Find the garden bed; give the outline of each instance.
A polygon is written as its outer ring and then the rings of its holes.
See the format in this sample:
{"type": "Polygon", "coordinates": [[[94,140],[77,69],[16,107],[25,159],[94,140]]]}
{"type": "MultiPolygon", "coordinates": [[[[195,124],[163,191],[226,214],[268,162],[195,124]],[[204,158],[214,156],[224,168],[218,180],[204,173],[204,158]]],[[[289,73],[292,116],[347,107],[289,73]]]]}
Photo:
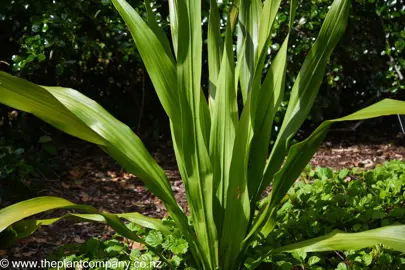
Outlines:
{"type": "MultiPolygon", "coordinates": [[[[342,168],[360,168],[348,171],[343,178],[342,173],[333,175],[329,169],[307,171],[292,191],[298,199],[294,201],[289,200],[284,206],[285,211],[279,215],[281,227],[276,229],[269,239],[271,244],[287,243],[325,234],[333,229],[352,230],[371,229],[395,220],[404,223],[403,217],[384,217],[391,214],[392,209],[400,209],[404,199],[390,193],[386,200],[378,199],[379,195],[372,193],[374,189],[365,185],[364,170],[370,170],[388,160],[405,158],[405,148],[388,143],[382,144],[373,143],[358,144],[354,141],[346,140],[345,144],[336,144],[332,140],[323,144],[310,163],[313,168],[320,166],[338,170],[342,168]],[[373,194],[367,207],[376,208],[380,212],[372,212],[368,220],[353,219],[354,215],[351,211],[358,211],[361,218],[365,219],[365,214],[368,210],[360,211],[357,205],[362,199],[359,194],[367,198],[368,194],[373,194]],[[324,206],[339,216],[326,218],[328,212],[321,212],[324,206]],[[346,189],[356,189],[360,194],[345,193],[346,189]],[[336,204],[333,200],[337,197],[341,198],[343,205],[336,204]],[[310,217],[319,218],[316,224],[310,217]],[[331,179],[340,181],[329,181],[331,179]]],[[[140,212],[146,215],[161,218],[167,214],[160,200],[151,194],[136,177],[121,170],[117,164],[96,147],[74,140],[70,145],[64,146],[64,150],[58,157],[64,168],[64,172],[54,179],[42,179],[46,184],[46,189],[40,191],[38,195],[60,196],[73,202],[89,204],[101,209],[113,212],[140,212]]],[[[104,241],[111,241],[114,232],[103,224],[77,223],[70,221],[61,221],[53,225],[42,228],[29,238],[21,240],[11,248],[0,250],[0,256],[6,256],[11,259],[29,260],[46,258],[50,254],[65,244],[82,245],[94,237],[104,241]]],[[[349,267],[367,267],[371,265],[397,265],[405,260],[396,253],[379,248],[375,248],[365,251],[346,253],[342,252],[323,254],[302,254],[284,255],[266,260],[274,267],[287,270],[291,266],[303,265],[311,269],[317,267],[345,269],[343,264],[349,267]],[[372,254],[372,259],[368,254],[372,254]]],[[[170,144],[166,142],[154,151],[154,157],[164,168],[171,182],[178,201],[183,208],[187,209],[184,188],[177,170],[170,144]]],[[[375,170],[381,173],[380,179],[385,185],[404,171],[405,165],[394,162],[386,168],[375,170]],[[387,173],[391,177],[384,177],[387,173]]],[[[401,181],[396,188],[405,191],[405,180],[401,181]]],[[[40,217],[50,217],[53,213],[46,213],[40,217]]]]}

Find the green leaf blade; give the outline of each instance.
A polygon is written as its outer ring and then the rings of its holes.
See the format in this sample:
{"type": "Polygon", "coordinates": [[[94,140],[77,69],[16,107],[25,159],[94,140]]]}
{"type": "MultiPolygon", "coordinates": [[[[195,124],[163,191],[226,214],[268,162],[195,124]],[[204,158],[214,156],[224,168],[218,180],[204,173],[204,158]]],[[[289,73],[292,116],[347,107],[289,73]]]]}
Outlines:
{"type": "Polygon", "coordinates": [[[236,95],[234,83],[235,70],[233,58],[234,58],[232,43],[232,34],[229,24],[226,31],[226,46],[224,52],[217,84],[217,92],[215,102],[212,106],[212,118],[216,120],[211,125],[210,148],[210,156],[212,161],[213,171],[213,175],[214,191],[216,195],[216,203],[214,206],[216,225],[219,236],[222,232],[224,213],[226,206],[227,196],[226,192],[229,185],[229,175],[236,131],[236,127],[238,122],[238,111],[236,95]]]}
{"type": "Polygon", "coordinates": [[[221,35],[220,26],[220,17],[218,8],[216,0],[210,0],[210,11],[208,29],[208,54],[209,76],[209,100],[210,106],[214,102],[216,94],[216,88],[219,72],[220,74],[220,69],[223,50],[223,43],[221,35]]]}
{"type": "Polygon", "coordinates": [[[239,77],[243,103],[245,103],[248,97],[248,94],[252,87],[255,70],[255,65],[258,58],[259,29],[260,25],[260,19],[262,7],[262,4],[260,0],[253,0],[251,1],[240,1],[238,29],[238,40],[237,47],[238,55],[242,55],[244,56],[242,64],[241,64],[239,77]],[[243,54],[241,51],[243,49],[243,54]]]}
{"type": "Polygon", "coordinates": [[[251,114],[251,95],[249,95],[237,128],[230,168],[229,184],[227,190],[225,217],[221,239],[220,254],[223,264],[222,269],[233,269],[239,267],[242,259],[239,257],[245,235],[249,224],[250,216],[250,207],[247,183],[248,164],[251,142],[253,136],[253,132],[251,114]]]}
{"type": "Polygon", "coordinates": [[[318,252],[338,250],[356,250],[380,244],[382,244],[388,247],[401,252],[405,252],[405,225],[394,225],[357,233],[346,233],[337,230],[327,235],[282,247],[273,251],[276,252],[292,252],[296,251],[313,252],[318,252]]]}
{"type": "Polygon", "coordinates": [[[179,94],[179,105],[181,113],[180,120],[181,124],[177,127],[173,126],[173,132],[176,142],[176,155],[180,160],[186,192],[193,221],[197,240],[201,248],[200,258],[204,268],[215,268],[218,264],[218,238],[213,213],[213,172],[208,150],[209,144],[209,118],[208,107],[201,89],[202,55],[201,0],[195,1],[175,0],[173,4],[175,13],[170,15],[176,19],[178,30],[173,39],[177,40],[177,86],[179,94]]]}
{"type": "MultiPolygon", "coordinates": [[[[287,66],[287,54],[290,35],[292,29],[296,11],[297,0],[290,1],[290,14],[289,31],[281,47],[273,61],[271,66],[267,73],[264,81],[260,88],[260,92],[256,93],[256,112],[254,128],[255,129],[250,160],[251,166],[249,173],[249,192],[252,205],[252,209],[261,194],[260,189],[263,173],[265,166],[266,158],[268,154],[268,147],[262,147],[270,144],[271,133],[273,125],[273,120],[282,101],[284,94],[287,66]]],[[[277,14],[280,3],[273,7],[273,17],[277,14]]],[[[260,60],[258,65],[263,65],[263,60],[260,60]]],[[[261,74],[263,66],[261,66],[259,70],[261,74]]],[[[262,15],[262,18],[266,18],[268,15],[262,15]]],[[[271,22],[275,19],[270,17],[271,22]]],[[[267,49],[268,45],[263,49],[267,49]]]]}
{"type": "Polygon", "coordinates": [[[291,138],[300,127],[312,106],[321,84],[328,59],[343,33],[346,27],[350,5],[350,0],[335,0],[332,5],[324,21],[317,39],[307,56],[294,84],[286,114],[281,127],[279,135],[271,152],[268,163],[266,166],[264,176],[258,193],[261,194],[273,179],[274,174],[279,170],[284,160],[287,151],[288,143],[291,138]]]}

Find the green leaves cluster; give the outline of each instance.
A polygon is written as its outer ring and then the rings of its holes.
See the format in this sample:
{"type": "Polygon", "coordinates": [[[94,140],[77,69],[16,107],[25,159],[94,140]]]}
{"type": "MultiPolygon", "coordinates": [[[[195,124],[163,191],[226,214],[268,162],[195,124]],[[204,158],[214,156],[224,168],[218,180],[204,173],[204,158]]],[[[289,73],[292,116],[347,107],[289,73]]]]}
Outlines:
{"type": "Polygon", "coordinates": [[[32,162],[26,160],[24,153],[25,150],[22,148],[16,148],[9,146],[4,146],[0,140],[0,205],[7,204],[9,201],[14,199],[14,201],[24,199],[30,198],[32,196],[32,192],[30,188],[26,185],[24,181],[28,178],[30,178],[38,176],[38,173],[35,168],[32,164],[32,162]]]}
{"type": "MultiPolygon", "coordinates": [[[[366,106],[384,97],[402,96],[401,91],[405,88],[403,76],[405,67],[403,52],[401,47],[404,42],[404,30],[403,23],[405,16],[405,12],[400,1],[353,0],[346,31],[330,60],[325,71],[325,78],[313,108],[308,118],[308,124],[314,126],[319,122],[329,118],[348,113],[361,107],[366,106]]],[[[276,120],[280,124],[288,103],[288,94],[296,78],[296,74],[315,40],[316,33],[318,32],[333,0],[319,0],[315,1],[301,1],[295,20],[296,25],[295,30],[292,34],[292,40],[288,55],[289,67],[286,82],[286,96],[281,107],[276,120]]],[[[270,51],[273,55],[277,52],[276,48],[282,43],[283,39],[280,35],[287,25],[286,16],[289,8],[287,4],[282,4],[282,9],[276,19],[275,27],[272,33],[275,37],[273,42],[274,48],[270,51]]]]}
{"type": "MultiPolygon", "coordinates": [[[[351,170],[345,169],[335,172],[327,168],[315,168],[307,167],[296,184],[290,189],[284,204],[277,211],[277,222],[274,230],[262,245],[256,244],[249,251],[251,257],[255,259],[264,247],[261,245],[276,247],[320,236],[331,232],[336,229],[347,232],[358,232],[405,222],[403,204],[405,200],[405,163],[401,161],[391,161],[379,166],[372,170],[368,171],[357,168],[351,170]]],[[[403,253],[387,249],[383,246],[376,246],[365,249],[336,252],[308,254],[304,252],[294,252],[290,254],[276,254],[267,258],[263,267],[270,267],[276,269],[291,269],[295,267],[307,267],[311,269],[398,269],[404,268],[405,260],[403,253]]]]}
{"type": "MultiPolygon", "coordinates": [[[[74,0],[68,2],[60,1],[6,0],[0,2],[0,26],[3,30],[0,37],[3,42],[0,57],[0,69],[42,85],[63,85],[77,89],[101,103],[105,108],[120,119],[133,126],[138,126],[139,114],[143,116],[144,123],[162,118],[161,127],[166,119],[162,112],[144,69],[142,62],[127,27],[109,0],[84,1],[74,0]],[[127,77],[123,74],[134,74],[127,77]]],[[[146,18],[146,12],[143,1],[134,0],[130,2],[142,16],[146,18]]],[[[154,18],[161,24],[168,24],[158,12],[154,18]]],[[[156,1],[151,1],[154,10],[158,9],[167,14],[156,1]]],[[[154,128],[159,130],[159,125],[155,124],[154,128]]],[[[144,131],[152,132],[145,127],[144,131]]],[[[6,110],[0,106],[1,111],[6,110]]],[[[43,134],[31,134],[34,136],[43,134]]]]}
{"type": "MultiPolygon", "coordinates": [[[[128,61],[136,62],[139,58],[129,36],[124,23],[119,17],[109,1],[98,1],[91,3],[75,0],[68,3],[56,1],[46,5],[42,2],[26,0],[19,0],[15,1],[2,1],[0,8],[3,24],[9,24],[18,34],[10,37],[9,42],[21,46],[20,50],[12,58],[12,70],[22,72],[27,75],[43,67],[40,62],[45,61],[56,69],[55,74],[59,79],[62,75],[69,76],[74,74],[66,74],[68,68],[80,72],[92,71],[94,75],[98,73],[104,74],[110,67],[111,62],[116,61],[124,63],[128,61]]],[[[136,2],[138,11],[145,12],[142,2],[136,2]]],[[[81,75],[77,74],[74,79],[80,80],[81,75]]],[[[52,69],[47,69],[49,73],[52,69]]],[[[158,7],[155,3],[154,8],[158,7]]]]}
{"type": "MultiPolygon", "coordinates": [[[[20,148],[16,149],[12,149],[11,147],[0,147],[0,180],[6,179],[11,174],[15,171],[21,172],[22,173],[28,169],[25,164],[23,158],[20,157],[24,153],[24,149],[20,148]]],[[[29,173],[29,170],[26,172],[29,173]]]]}
{"type": "MultiPolygon", "coordinates": [[[[3,44],[4,55],[1,60],[11,64],[15,72],[25,78],[37,83],[49,85],[64,85],[77,89],[98,101],[112,113],[132,125],[138,125],[132,118],[125,115],[128,110],[131,115],[138,114],[142,97],[142,63],[138,52],[132,45],[130,34],[109,0],[98,0],[90,4],[77,0],[71,1],[67,4],[60,0],[50,4],[41,1],[21,0],[7,0],[0,3],[0,25],[7,31],[3,33],[5,44],[3,44]],[[121,75],[124,73],[136,74],[133,79],[121,75]]],[[[403,21],[405,14],[399,1],[357,0],[353,2],[348,26],[341,43],[330,60],[325,73],[325,80],[311,112],[308,116],[309,125],[314,126],[326,119],[339,116],[370,104],[369,100],[375,100],[396,95],[405,85],[399,74],[404,75],[405,64],[403,55],[404,37],[403,21]]],[[[290,91],[300,67],[313,43],[327,12],[332,0],[301,1],[295,20],[295,30],[292,35],[288,58],[289,66],[286,77],[286,93],[282,105],[276,115],[275,122],[280,127],[288,102],[290,91]]],[[[270,45],[270,54],[274,57],[281,46],[288,21],[289,4],[283,1],[272,31],[273,39],[270,45]]],[[[168,9],[166,5],[151,1],[159,24],[164,26],[164,31],[168,34],[168,9]]],[[[146,92],[145,107],[157,107],[157,100],[151,90],[146,92]]],[[[129,1],[143,18],[147,17],[142,1],[129,1]]],[[[149,117],[154,113],[156,122],[155,130],[167,119],[157,114],[155,110],[142,115],[149,117]]],[[[203,5],[204,32],[208,27],[208,5],[203,5]]],[[[228,7],[222,3],[219,7],[220,14],[225,14],[228,7]]],[[[224,30],[226,16],[222,16],[222,30],[224,30]]],[[[208,89],[210,84],[203,82],[204,91],[208,89]]],[[[270,65],[270,60],[265,66],[266,71],[270,65]]],[[[209,60],[203,55],[204,62],[209,60]]],[[[146,89],[152,88],[148,83],[146,89]]]]}
{"type": "MultiPolygon", "coordinates": [[[[114,261],[121,262],[120,267],[114,269],[137,269],[144,270],[153,269],[154,262],[156,266],[161,260],[158,256],[145,246],[134,246],[135,242],[124,239],[118,233],[109,239],[105,240],[94,238],[89,239],[85,244],[68,244],[61,247],[58,250],[47,257],[48,260],[62,261],[91,262],[112,262],[114,261]],[[130,268],[126,268],[123,263],[127,263],[130,268]],[[139,262],[144,262],[145,268],[139,262]]],[[[146,243],[158,250],[168,258],[170,263],[177,268],[190,270],[193,268],[187,267],[191,257],[188,251],[188,244],[184,239],[180,231],[174,227],[170,227],[170,233],[163,234],[157,230],[152,230],[132,223],[128,223],[127,228],[134,232],[140,237],[144,239],[146,243]]],[[[168,225],[173,225],[172,220],[166,220],[168,225]]],[[[165,265],[161,264],[160,269],[165,265]]]]}

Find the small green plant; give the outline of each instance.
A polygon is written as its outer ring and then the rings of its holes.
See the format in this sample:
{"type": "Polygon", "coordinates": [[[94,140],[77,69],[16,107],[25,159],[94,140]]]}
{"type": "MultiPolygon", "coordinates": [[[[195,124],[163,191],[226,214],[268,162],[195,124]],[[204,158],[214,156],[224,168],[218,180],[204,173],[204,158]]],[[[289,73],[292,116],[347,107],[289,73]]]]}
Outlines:
{"type": "Polygon", "coordinates": [[[46,135],[40,137],[37,143],[31,144],[19,141],[18,135],[14,133],[10,133],[9,140],[4,140],[0,137],[0,205],[4,206],[12,202],[17,202],[26,199],[32,198],[36,196],[35,192],[40,189],[43,184],[42,180],[46,172],[56,168],[55,165],[47,161],[45,166],[44,164],[48,156],[56,154],[56,148],[52,138],[46,135]]]}
{"type": "MultiPolygon", "coordinates": [[[[405,190],[405,163],[401,161],[391,161],[368,171],[355,168],[351,170],[345,169],[335,172],[327,168],[307,168],[300,177],[300,181],[294,184],[289,191],[284,203],[277,211],[276,226],[267,239],[251,247],[248,251],[250,260],[259,257],[264,246],[277,247],[327,234],[336,229],[347,232],[359,232],[400,223],[405,223],[405,211],[403,207],[405,190]],[[327,172],[327,177],[322,173],[317,172],[327,172]]],[[[374,266],[378,269],[402,269],[405,265],[405,257],[404,253],[387,249],[382,246],[374,246],[366,249],[354,250],[349,250],[342,252],[314,253],[299,252],[276,254],[272,255],[265,259],[263,266],[268,269],[292,269],[296,267],[308,269],[363,269],[374,266]]]]}
{"type": "Polygon", "coordinates": [[[9,177],[14,172],[21,169],[25,166],[23,158],[21,156],[24,152],[23,148],[14,149],[13,150],[11,146],[3,146],[5,147],[0,147],[0,179],[5,179],[9,177]]]}
{"type": "Polygon", "coordinates": [[[27,182],[26,182],[29,178],[37,176],[37,172],[34,166],[30,162],[25,159],[24,150],[23,148],[18,148],[0,143],[0,205],[4,205],[8,202],[11,201],[15,202],[24,199],[33,198],[33,192],[27,182]]]}
{"type": "MultiPolygon", "coordinates": [[[[148,269],[163,268],[163,264],[158,267],[153,267],[161,263],[160,258],[154,253],[149,250],[146,246],[137,244],[137,243],[123,238],[117,234],[110,239],[102,240],[93,237],[83,244],[68,244],[61,247],[47,258],[50,261],[93,262],[95,266],[97,262],[101,262],[113,264],[114,261],[120,262],[124,269],[148,269]]],[[[170,233],[164,234],[157,230],[153,230],[145,228],[133,223],[127,224],[127,228],[143,238],[147,244],[155,248],[166,257],[171,264],[176,268],[185,269],[189,263],[191,258],[188,249],[188,244],[180,230],[176,227],[171,219],[163,220],[170,229],[170,233]]]]}
{"type": "MultiPolygon", "coordinates": [[[[125,169],[141,178],[152,192],[162,200],[168,212],[187,242],[192,259],[190,266],[197,269],[239,269],[244,264],[248,247],[255,241],[266,239],[275,227],[278,206],[320,145],[332,123],[338,121],[366,119],[391,114],[405,114],[405,102],[387,99],[343,118],[324,122],[310,137],[288,149],[289,143],[309,113],[319,89],[328,60],[346,27],[350,4],[349,0],[335,0],[326,16],[318,37],[304,62],[293,87],[284,120],[272,149],[268,150],[273,120],[283,98],[287,65],[287,50],[298,1],[290,1],[289,28],[283,43],[264,77],[262,73],[271,39],[271,30],[281,1],[241,0],[229,2],[225,32],[221,33],[217,1],[211,0],[208,34],[209,93],[207,99],[201,89],[202,53],[201,0],[169,0],[172,45],[156,22],[148,1],[144,1],[149,16],[146,23],[125,0],[112,0],[114,5],[128,26],[160,100],[169,118],[176,158],[185,187],[192,223],[177,203],[167,177],[136,135],[126,126],[114,118],[98,104],[73,89],[39,86],[0,72],[0,102],[33,114],[67,133],[96,144],[118,161],[125,169]],[[262,194],[272,182],[271,195],[262,200],[262,194]],[[244,108],[239,110],[238,93],[244,108]],[[233,45],[235,32],[238,41],[233,45]]],[[[68,214],[67,216],[93,221],[106,222],[120,235],[143,244],[171,268],[176,268],[160,251],[135,232],[127,229],[120,217],[148,228],[161,230],[163,234],[170,231],[162,221],[145,217],[137,213],[115,214],[100,211],[90,206],[75,204],[61,198],[41,197],[18,203],[0,210],[0,232],[7,229],[14,238],[25,237],[42,225],[51,224],[63,217],[44,220],[20,220],[37,213],[57,208],[79,209],[90,214],[68,214]]],[[[268,256],[282,252],[312,252],[334,250],[358,249],[382,243],[391,248],[405,252],[405,224],[355,233],[332,232],[324,236],[280,247],[267,246],[263,248],[262,255],[249,262],[251,268],[255,268],[268,256]]]]}

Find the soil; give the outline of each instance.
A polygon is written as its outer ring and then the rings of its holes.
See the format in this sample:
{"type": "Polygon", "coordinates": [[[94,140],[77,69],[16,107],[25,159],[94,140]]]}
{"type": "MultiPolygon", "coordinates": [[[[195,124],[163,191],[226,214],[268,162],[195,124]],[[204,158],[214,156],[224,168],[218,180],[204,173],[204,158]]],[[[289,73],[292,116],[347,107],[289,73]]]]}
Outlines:
{"type": "MultiPolygon", "coordinates": [[[[158,218],[163,217],[166,213],[161,201],[150,193],[138,178],[122,170],[118,164],[98,148],[92,145],[77,140],[73,140],[59,151],[58,161],[63,169],[62,173],[50,179],[44,177],[44,188],[38,192],[38,196],[55,196],[62,197],[76,203],[89,204],[101,210],[106,210],[114,213],[129,212],[139,212],[145,215],[158,218]]],[[[368,137],[356,135],[350,132],[333,132],[311,160],[311,166],[326,166],[334,169],[358,167],[370,169],[388,160],[405,158],[405,138],[403,134],[385,134],[368,137]]],[[[7,250],[0,250],[0,256],[6,256],[10,259],[27,260],[42,259],[62,245],[70,243],[84,243],[88,238],[95,237],[106,239],[112,236],[113,232],[107,225],[83,222],[78,224],[71,221],[59,221],[53,225],[40,228],[31,237],[21,240],[14,246],[7,250]]],[[[155,159],[164,169],[170,180],[177,200],[182,207],[187,209],[184,187],[179,175],[171,145],[169,141],[162,141],[152,152],[155,159]]],[[[42,218],[57,216],[67,211],[57,210],[52,213],[48,213],[36,216],[42,218]]]]}

